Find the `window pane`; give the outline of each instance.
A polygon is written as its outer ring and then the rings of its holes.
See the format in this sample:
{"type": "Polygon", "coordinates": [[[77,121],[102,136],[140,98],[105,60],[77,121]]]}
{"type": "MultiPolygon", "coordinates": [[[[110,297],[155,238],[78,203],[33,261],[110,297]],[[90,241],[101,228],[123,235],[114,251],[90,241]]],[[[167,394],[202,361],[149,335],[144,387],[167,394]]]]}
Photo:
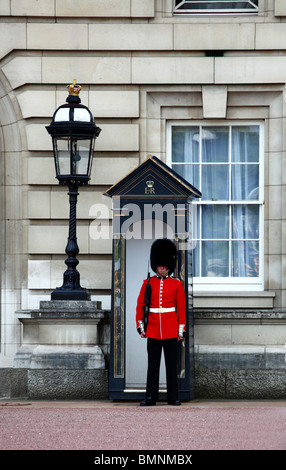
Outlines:
{"type": "Polygon", "coordinates": [[[200,276],[200,244],[198,243],[196,243],[195,247],[192,252],[193,256],[192,257],[192,268],[193,276],[196,277],[200,276]]]}
{"type": "Polygon", "coordinates": [[[259,239],[259,206],[253,205],[237,205],[232,207],[232,238],[237,239],[259,239]]]}
{"type": "Polygon", "coordinates": [[[226,127],[206,127],[202,129],[202,162],[228,162],[229,150],[228,146],[229,138],[229,129],[226,127]]]}
{"type": "Polygon", "coordinates": [[[204,242],[203,240],[202,245],[202,276],[207,277],[205,276],[228,277],[229,275],[229,243],[222,241],[210,241],[204,242]]]}
{"type": "Polygon", "coordinates": [[[215,201],[222,200],[229,200],[229,169],[228,165],[202,165],[202,199],[215,201]]]}
{"type": "Polygon", "coordinates": [[[200,1],[196,0],[187,0],[183,1],[179,0],[176,0],[175,12],[182,11],[182,12],[195,11],[210,12],[215,11],[222,11],[227,10],[236,12],[237,11],[256,12],[258,9],[258,0],[248,0],[243,1],[237,0],[207,0],[200,1]]]}
{"type": "Polygon", "coordinates": [[[198,209],[197,228],[194,234],[195,246],[192,252],[193,256],[193,276],[198,277],[257,277],[259,273],[259,247],[260,225],[259,178],[260,126],[256,125],[182,126],[173,127],[173,144],[172,165],[173,169],[202,192],[202,202],[196,201],[195,205],[198,209]],[[250,201],[249,205],[242,201],[250,201]]]}
{"type": "Polygon", "coordinates": [[[202,239],[229,239],[229,207],[224,205],[220,206],[220,205],[215,206],[211,205],[203,205],[202,208],[202,239]]]}
{"type": "Polygon", "coordinates": [[[173,162],[199,162],[199,127],[188,127],[174,126],[172,132],[172,158],[173,162]]]}
{"type": "Polygon", "coordinates": [[[232,186],[232,200],[240,201],[245,200],[259,200],[259,169],[258,165],[242,165],[233,165],[232,170],[232,180],[231,178],[232,186]]]}
{"type": "Polygon", "coordinates": [[[259,276],[259,245],[258,241],[238,241],[232,243],[232,276],[237,277],[254,277],[259,276]]]}
{"type": "Polygon", "coordinates": [[[241,126],[239,127],[232,127],[232,162],[259,162],[259,126],[241,126]]]}
{"type": "Polygon", "coordinates": [[[182,177],[198,189],[200,188],[199,179],[199,166],[197,165],[193,165],[185,164],[187,165],[180,164],[176,164],[178,165],[173,165],[173,169],[182,177]]]}

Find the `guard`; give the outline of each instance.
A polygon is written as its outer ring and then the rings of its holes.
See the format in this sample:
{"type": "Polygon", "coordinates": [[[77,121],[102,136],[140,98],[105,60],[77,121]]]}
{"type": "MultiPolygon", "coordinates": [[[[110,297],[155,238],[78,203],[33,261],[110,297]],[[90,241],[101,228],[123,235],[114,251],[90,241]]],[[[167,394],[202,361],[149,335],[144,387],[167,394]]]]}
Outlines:
{"type": "Polygon", "coordinates": [[[171,276],[175,269],[177,253],[175,244],[170,239],[158,239],[152,244],[150,256],[152,270],[157,273],[143,282],[137,302],[136,313],[136,320],[137,330],[142,338],[147,338],[148,368],[147,377],[146,398],[141,402],[140,406],[150,406],[155,405],[158,399],[159,383],[159,377],[161,354],[163,347],[166,369],[167,391],[167,400],[170,405],[179,406],[181,403],[178,396],[177,365],[177,341],[183,339],[186,326],[186,299],[182,281],[171,276]],[[149,293],[150,299],[146,298],[145,292],[149,293]],[[148,321],[145,320],[148,315],[148,321]]]}

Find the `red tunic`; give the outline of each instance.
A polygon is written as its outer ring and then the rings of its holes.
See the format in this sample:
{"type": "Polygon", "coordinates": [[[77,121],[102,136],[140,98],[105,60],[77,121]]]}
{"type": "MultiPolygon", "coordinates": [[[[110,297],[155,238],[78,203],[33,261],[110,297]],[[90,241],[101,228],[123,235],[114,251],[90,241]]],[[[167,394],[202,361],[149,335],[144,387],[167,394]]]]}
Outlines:
{"type": "MultiPolygon", "coordinates": [[[[170,277],[162,278],[156,276],[150,277],[151,293],[150,311],[149,313],[146,337],[158,339],[177,338],[178,334],[179,325],[184,325],[183,329],[185,332],[186,322],[186,300],[185,293],[182,282],[178,279],[170,277]],[[152,309],[161,309],[167,308],[168,311],[159,312],[152,312],[152,309]]],[[[136,311],[136,327],[139,328],[139,321],[143,321],[144,315],[144,296],[147,280],[145,280],[142,286],[138,297],[136,311]]]]}

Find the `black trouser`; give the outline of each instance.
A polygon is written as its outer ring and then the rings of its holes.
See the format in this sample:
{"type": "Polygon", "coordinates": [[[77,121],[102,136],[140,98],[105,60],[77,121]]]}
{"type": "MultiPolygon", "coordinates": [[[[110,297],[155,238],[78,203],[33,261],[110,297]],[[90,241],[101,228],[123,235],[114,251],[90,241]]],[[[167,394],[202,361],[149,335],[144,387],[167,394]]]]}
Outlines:
{"type": "Polygon", "coordinates": [[[162,348],[164,349],[164,354],[166,369],[167,393],[167,401],[178,400],[177,362],[177,338],[165,339],[162,340],[158,339],[148,338],[147,342],[148,362],[146,397],[150,398],[156,402],[158,398],[160,365],[162,348]]]}

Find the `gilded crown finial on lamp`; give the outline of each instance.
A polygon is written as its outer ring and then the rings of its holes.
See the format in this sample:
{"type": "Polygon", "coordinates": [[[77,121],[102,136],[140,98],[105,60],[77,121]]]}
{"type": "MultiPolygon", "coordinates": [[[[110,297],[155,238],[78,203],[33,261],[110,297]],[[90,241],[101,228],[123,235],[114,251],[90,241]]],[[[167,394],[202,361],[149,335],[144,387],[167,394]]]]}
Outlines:
{"type": "Polygon", "coordinates": [[[79,94],[82,88],[81,85],[76,84],[76,79],[73,79],[73,84],[67,85],[67,89],[68,89],[70,97],[71,96],[79,96],[79,94]]]}

